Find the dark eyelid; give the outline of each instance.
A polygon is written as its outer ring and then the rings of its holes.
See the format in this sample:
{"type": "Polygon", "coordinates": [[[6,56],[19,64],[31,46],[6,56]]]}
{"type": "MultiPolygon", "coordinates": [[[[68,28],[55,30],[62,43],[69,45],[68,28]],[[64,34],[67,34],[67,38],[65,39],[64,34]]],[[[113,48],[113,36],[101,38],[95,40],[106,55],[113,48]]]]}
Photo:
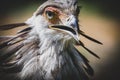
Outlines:
{"type": "Polygon", "coordinates": [[[59,14],[60,12],[58,9],[54,10],[55,9],[51,10],[53,9],[49,9],[45,11],[45,13],[50,11],[51,12],[55,14],[59,14]]]}
{"type": "Polygon", "coordinates": [[[49,13],[53,15],[54,17],[56,14],[56,12],[48,10],[47,11],[46,9],[45,14],[49,14],[49,13]]]}
{"type": "Polygon", "coordinates": [[[54,11],[46,10],[45,13],[52,12],[50,13],[54,13],[54,11]]]}
{"type": "Polygon", "coordinates": [[[53,11],[48,10],[44,13],[46,14],[50,14],[49,13],[53,15],[55,15],[55,12],[53,11]]]}
{"type": "Polygon", "coordinates": [[[38,14],[43,14],[46,8],[48,7],[52,7],[62,10],[62,8],[60,6],[56,5],[49,5],[45,7],[44,6],[43,10],[39,11],[41,12],[36,13],[36,16],[40,15],[38,14]]]}

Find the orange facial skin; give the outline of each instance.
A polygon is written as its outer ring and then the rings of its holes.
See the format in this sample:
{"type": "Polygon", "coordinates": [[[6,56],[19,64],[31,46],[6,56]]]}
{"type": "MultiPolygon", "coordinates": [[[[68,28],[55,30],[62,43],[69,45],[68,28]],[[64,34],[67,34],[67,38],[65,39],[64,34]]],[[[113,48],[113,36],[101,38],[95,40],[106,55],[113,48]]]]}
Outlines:
{"type": "Polygon", "coordinates": [[[53,7],[48,7],[46,8],[45,9],[43,15],[48,21],[49,22],[52,24],[57,24],[62,23],[62,21],[68,17],[67,15],[57,8],[53,7]],[[50,11],[50,12],[54,13],[54,14],[53,18],[49,19],[47,15],[46,16],[46,11],[50,11]]]}

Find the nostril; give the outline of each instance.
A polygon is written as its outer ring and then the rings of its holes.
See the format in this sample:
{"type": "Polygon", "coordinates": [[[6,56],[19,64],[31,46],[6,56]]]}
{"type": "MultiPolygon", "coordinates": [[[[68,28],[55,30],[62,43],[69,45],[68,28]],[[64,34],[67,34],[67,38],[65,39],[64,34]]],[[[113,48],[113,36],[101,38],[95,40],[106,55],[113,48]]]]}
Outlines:
{"type": "Polygon", "coordinates": [[[70,18],[68,18],[67,21],[70,21],[70,18]]]}

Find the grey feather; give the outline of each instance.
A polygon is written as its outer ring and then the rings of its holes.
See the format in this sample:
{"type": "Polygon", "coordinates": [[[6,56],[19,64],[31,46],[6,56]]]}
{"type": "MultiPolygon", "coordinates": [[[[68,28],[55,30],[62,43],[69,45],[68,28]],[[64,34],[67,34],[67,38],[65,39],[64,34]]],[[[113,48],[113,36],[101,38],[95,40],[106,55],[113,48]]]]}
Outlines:
{"type": "Polygon", "coordinates": [[[0,43],[4,41],[12,38],[13,37],[7,36],[0,36],[0,43]]]}
{"type": "Polygon", "coordinates": [[[17,23],[13,24],[9,24],[0,26],[0,30],[7,30],[12,29],[17,27],[21,27],[27,25],[24,23],[17,23]]]}
{"type": "Polygon", "coordinates": [[[80,34],[86,38],[94,42],[102,45],[103,43],[87,35],[82,31],[80,31],[80,34]]]}
{"type": "Polygon", "coordinates": [[[23,36],[25,39],[25,37],[28,32],[24,32],[24,33],[19,34],[16,36],[8,40],[3,42],[3,43],[0,44],[0,49],[5,48],[7,46],[13,45],[14,44],[22,40],[20,39],[17,41],[15,41],[16,39],[21,38],[23,39],[23,36]]]}
{"type": "Polygon", "coordinates": [[[99,56],[90,50],[86,47],[84,45],[80,40],[80,45],[86,50],[94,56],[98,58],[101,58],[99,56]]]}
{"type": "Polygon", "coordinates": [[[26,28],[17,32],[18,34],[24,32],[29,31],[33,28],[29,27],[27,28],[26,28]]]}

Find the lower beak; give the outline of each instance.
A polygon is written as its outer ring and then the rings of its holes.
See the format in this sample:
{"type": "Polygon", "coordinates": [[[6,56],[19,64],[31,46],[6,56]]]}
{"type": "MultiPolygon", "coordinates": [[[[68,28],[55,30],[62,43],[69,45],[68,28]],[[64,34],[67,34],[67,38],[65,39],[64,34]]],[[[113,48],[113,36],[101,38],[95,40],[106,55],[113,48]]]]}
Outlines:
{"type": "Polygon", "coordinates": [[[80,41],[78,36],[78,32],[76,30],[69,26],[61,25],[50,25],[49,28],[55,30],[61,31],[68,34],[68,35],[72,36],[75,41],[79,44],[80,44],[80,41]]]}

